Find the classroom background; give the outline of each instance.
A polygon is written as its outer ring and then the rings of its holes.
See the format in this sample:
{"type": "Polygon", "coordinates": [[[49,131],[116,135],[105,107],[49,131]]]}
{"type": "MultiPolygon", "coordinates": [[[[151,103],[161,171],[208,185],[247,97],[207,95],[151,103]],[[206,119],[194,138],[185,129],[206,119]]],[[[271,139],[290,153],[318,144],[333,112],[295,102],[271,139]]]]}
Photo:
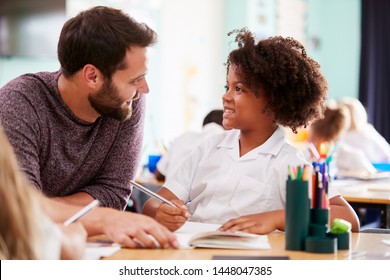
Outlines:
{"type": "Polygon", "coordinates": [[[204,117],[210,110],[221,107],[221,97],[224,92],[226,70],[224,64],[228,53],[232,47],[233,38],[227,36],[228,31],[247,26],[260,39],[275,35],[290,36],[300,40],[305,46],[309,55],[318,61],[329,84],[329,98],[338,98],[344,96],[359,97],[362,11],[365,0],[176,0],[0,0],[0,87],[16,76],[27,72],[54,71],[60,67],[56,57],[56,46],[61,27],[66,20],[80,11],[96,5],[104,5],[120,8],[138,20],[146,23],[158,32],[159,37],[157,45],[150,50],[149,73],[147,77],[151,91],[147,99],[147,110],[144,141],[143,162],[147,161],[147,155],[160,153],[176,137],[188,130],[199,131],[204,117]]]}

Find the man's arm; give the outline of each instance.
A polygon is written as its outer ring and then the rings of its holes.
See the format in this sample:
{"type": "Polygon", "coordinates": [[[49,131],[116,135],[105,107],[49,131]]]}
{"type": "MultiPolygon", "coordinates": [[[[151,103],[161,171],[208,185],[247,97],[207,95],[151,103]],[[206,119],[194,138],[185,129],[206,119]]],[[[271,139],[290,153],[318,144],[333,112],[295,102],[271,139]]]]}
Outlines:
{"type": "Polygon", "coordinates": [[[52,200],[57,201],[63,203],[81,206],[84,206],[91,202],[91,201],[95,199],[90,195],[86,193],[83,192],[79,192],[68,196],[60,197],[55,197],[51,198],[52,200]]]}
{"type": "MultiPolygon", "coordinates": [[[[127,212],[123,212],[118,210],[107,208],[97,207],[84,216],[79,220],[83,225],[87,231],[89,236],[101,234],[105,234],[112,241],[117,242],[126,247],[135,248],[141,246],[148,248],[156,248],[155,241],[148,236],[153,236],[161,248],[177,248],[178,244],[175,235],[165,227],[161,225],[151,218],[144,215],[127,212]]],[[[80,206],[66,204],[48,198],[44,196],[40,196],[42,205],[45,212],[56,222],[62,223],[81,209],[80,206]]]]}

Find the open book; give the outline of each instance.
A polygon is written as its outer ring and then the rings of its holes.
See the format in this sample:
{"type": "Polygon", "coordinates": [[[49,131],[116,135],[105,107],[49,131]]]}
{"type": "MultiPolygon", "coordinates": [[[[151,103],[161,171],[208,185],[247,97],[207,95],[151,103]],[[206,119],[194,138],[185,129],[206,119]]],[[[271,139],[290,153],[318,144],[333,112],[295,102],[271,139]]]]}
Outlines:
{"type": "Polygon", "coordinates": [[[266,250],[271,248],[268,240],[268,236],[264,235],[259,235],[236,231],[237,232],[225,232],[216,230],[221,226],[214,224],[205,224],[201,223],[187,222],[177,231],[175,233],[179,241],[181,248],[212,248],[235,249],[255,249],[266,250]]]}
{"type": "Polygon", "coordinates": [[[256,235],[238,231],[234,232],[210,231],[212,232],[205,232],[196,234],[191,237],[189,241],[189,245],[196,248],[213,248],[236,249],[271,249],[266,235],[256,235]]]}

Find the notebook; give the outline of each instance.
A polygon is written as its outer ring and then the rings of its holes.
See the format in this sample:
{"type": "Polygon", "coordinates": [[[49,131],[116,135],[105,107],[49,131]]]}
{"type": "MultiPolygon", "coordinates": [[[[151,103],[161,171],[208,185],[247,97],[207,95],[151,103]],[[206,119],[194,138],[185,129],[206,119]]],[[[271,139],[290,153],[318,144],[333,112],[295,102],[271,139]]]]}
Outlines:
{"type": "Polygon", "coordinates": [[[217,230],[221,225],[213,224],[198,223],[192,222],[187,222],[177,231],[175,233],[177,237],[181,248],[209,248],[232,249],[249,249],[266,250],[271,249],[267,235],[257,235],[238,231],[232,232],[224,232],[217,230]]]}

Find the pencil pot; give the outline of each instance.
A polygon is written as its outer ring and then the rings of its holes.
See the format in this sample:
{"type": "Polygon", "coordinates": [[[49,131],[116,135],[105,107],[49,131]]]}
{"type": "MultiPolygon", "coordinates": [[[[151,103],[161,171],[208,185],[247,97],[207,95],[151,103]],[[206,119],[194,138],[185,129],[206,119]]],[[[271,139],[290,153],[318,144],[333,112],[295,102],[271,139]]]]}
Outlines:
{"type": "Polygon", "coordinates": [[[335,253],[337,250],[337,239],[333,236],[328,235],[329,231],[329,210],[327,209],[314,208],[310,210],[309,236],[306,240],[305,247],[306,252],[319,253],[335,253]]]}
{"type": "Polygon", "coordinates": [[[329,233],[329,236],[337,239],[337,248],[340,250],[347,250],[351,248],[351,231],[344,233],[329,233]]]}
{"type": "Polygon", "coordinates": [[[309,235],[311,236],[324,237],[327,235],[329,228],[329,210],[327,209],[320,209],[314,208],[310,210],[310,214],[309,235]]]}
{"type": "Polygon", "coordinates": [[[286,186],[286,222],[285,226],[286,238],[286,250],[305,250],[305,240],[308,235],[309,220],[310,210],[309,212],[310,202],[308,196],[308,181],[287,181],[286,186]]]}

